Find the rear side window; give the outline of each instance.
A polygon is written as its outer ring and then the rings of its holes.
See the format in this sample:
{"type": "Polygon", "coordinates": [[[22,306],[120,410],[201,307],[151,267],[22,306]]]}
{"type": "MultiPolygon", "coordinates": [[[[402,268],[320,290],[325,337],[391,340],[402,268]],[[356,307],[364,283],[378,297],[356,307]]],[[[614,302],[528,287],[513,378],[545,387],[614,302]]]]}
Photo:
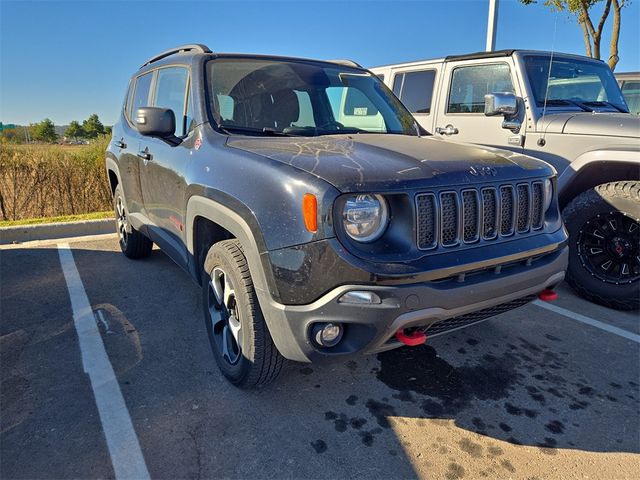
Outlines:
{"type": "Polygon", "coordinates": [[[432,97],[436,74],[436,70],[427,70],[423,71],[408,72],[397,74],[394,78],[393,90],[410,112],[416,114],[429,114],[431,110],[432,97]]]}
{"type": "Polygon", "coordinates": [[[135,90],[128,111],[130,117],[132,117],[134,112],[139,108],[149,106],[149,94],[153,73],[152,71],[137,78],[135,85],[135,90]]]}
{"type": "Polygon", "coordinates": [[[184,136],[187,131],[187,114],[185,106],[185,102],[189,75],[187,69],[182,67],[171,67],[158,70],[158,75],[156,83],[154,106],[171,109],[174,112],[176,120],[176,130],[175,135],[180,136],[184,136]]]}
{"type": "Polygon", "coordinates": [[[508,64],[493,64],[491,65],[479,65],[460,67],[453,70],[447,109],[447,113],[484,113],[484,95],[491,93],[514,92],[508,64]]]}

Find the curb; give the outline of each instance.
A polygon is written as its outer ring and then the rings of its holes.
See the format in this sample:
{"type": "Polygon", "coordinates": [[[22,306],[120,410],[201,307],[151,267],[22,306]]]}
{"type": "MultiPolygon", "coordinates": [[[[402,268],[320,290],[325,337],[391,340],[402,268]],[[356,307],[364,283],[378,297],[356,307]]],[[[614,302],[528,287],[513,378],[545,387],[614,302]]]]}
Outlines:
{"type": "Polygon", "coordinates": [[[91,235],[95,235],[111,233],[115,232],[114,218],[105,218],[105,219],[81,221],[39,224],[33,225],[25,225],[0,228],[0,245],[25,242],[37,240],[53,239],[91,235]]]}

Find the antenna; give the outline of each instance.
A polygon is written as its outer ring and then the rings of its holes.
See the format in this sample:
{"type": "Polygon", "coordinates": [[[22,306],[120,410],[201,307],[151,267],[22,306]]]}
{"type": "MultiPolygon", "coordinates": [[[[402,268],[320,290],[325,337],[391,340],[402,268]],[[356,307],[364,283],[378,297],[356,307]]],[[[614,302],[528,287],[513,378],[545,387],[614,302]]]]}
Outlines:
{"type": "MultiPolygon", "coordinates": [[[[551,52],[547,77],[545,96],[543,105],[542,118],[544,120],[547,105],[549,88],[549,84],[554,55],[555,49],[555,41],[556,37],[557,25],[558,12],[556,11],[554,23],[554,33],[553,35],[551,52]]],[[[538,146],[544,146],[546,142],[545,138],[546,136],[547,130],[551,123],[550,121],[544,129],[542,137],[538,141],[538,146]]]]}

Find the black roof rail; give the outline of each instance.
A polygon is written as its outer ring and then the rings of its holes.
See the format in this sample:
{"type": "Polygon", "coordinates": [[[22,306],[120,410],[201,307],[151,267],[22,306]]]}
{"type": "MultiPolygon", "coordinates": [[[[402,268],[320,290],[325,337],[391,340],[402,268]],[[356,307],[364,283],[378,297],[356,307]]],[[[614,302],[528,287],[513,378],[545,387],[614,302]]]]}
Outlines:
{"type": "Polygon", "coordinates": [[[327,62],[332,63],[348,66],[359,68],[363,68],[361,65],[356,62],[352,60],[346,59],[333,59],[331,60],[327,60],[327,62]]]}
{"type": "Polygon", "coordinates": [[[451,61],[468,60],[486,58],[505,57],[512,56],[516,49],[510,49],[508,50],[502,50],[487,52],[487,51],[468,54],[458,55],[450,55],[445,57],[445,61],[451,61]]]}
{"type": "Polygon", "coordinates": [[[151,58],[144,63],[141,68],[171,55],[182,52],[189,52],[191,51],[199,53],[213,53],[206,45],[202,44],[187,44],[170,49],[163,52],[151,58]]]}

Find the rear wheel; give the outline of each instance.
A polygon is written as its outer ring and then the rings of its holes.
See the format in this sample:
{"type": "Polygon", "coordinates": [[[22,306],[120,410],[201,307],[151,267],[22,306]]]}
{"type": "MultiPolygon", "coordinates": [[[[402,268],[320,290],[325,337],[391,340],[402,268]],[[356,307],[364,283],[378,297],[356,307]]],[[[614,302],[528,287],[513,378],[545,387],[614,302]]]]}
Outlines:
{"type": "Polygon", "coordinates": [[[126,257],[134,259],[147,257],[151,252],[153,244],[148,238],[131,226],[129,219],[129,215],[121,187],[119,184],[115,189],[113,198],[117,232],[119,237],[120,248],[126,257]]]}
{"type": "Polygon", "coordinates": [[[269,333],[256,296],[246,259],[237,240],[225,240],[215,244],[209,251],[204,264],[203,295],[204,313],[209,340],[216,362],[224,376],[233,384],[241,388],[253,388],[265,385],[274,380],[280,373],[284,364],[284,359],[277,350],[269,333]]]}
{"type": "Polygon", "coordinates": [[[569,233],[570,251],[567,281],[580,295],[596,303],[620,310],[631,310],[640,308],[640,184],[636,182],[614,182],[601,185],[582,193],[572,200],[563,211],[563,218],[569,233]]]}

